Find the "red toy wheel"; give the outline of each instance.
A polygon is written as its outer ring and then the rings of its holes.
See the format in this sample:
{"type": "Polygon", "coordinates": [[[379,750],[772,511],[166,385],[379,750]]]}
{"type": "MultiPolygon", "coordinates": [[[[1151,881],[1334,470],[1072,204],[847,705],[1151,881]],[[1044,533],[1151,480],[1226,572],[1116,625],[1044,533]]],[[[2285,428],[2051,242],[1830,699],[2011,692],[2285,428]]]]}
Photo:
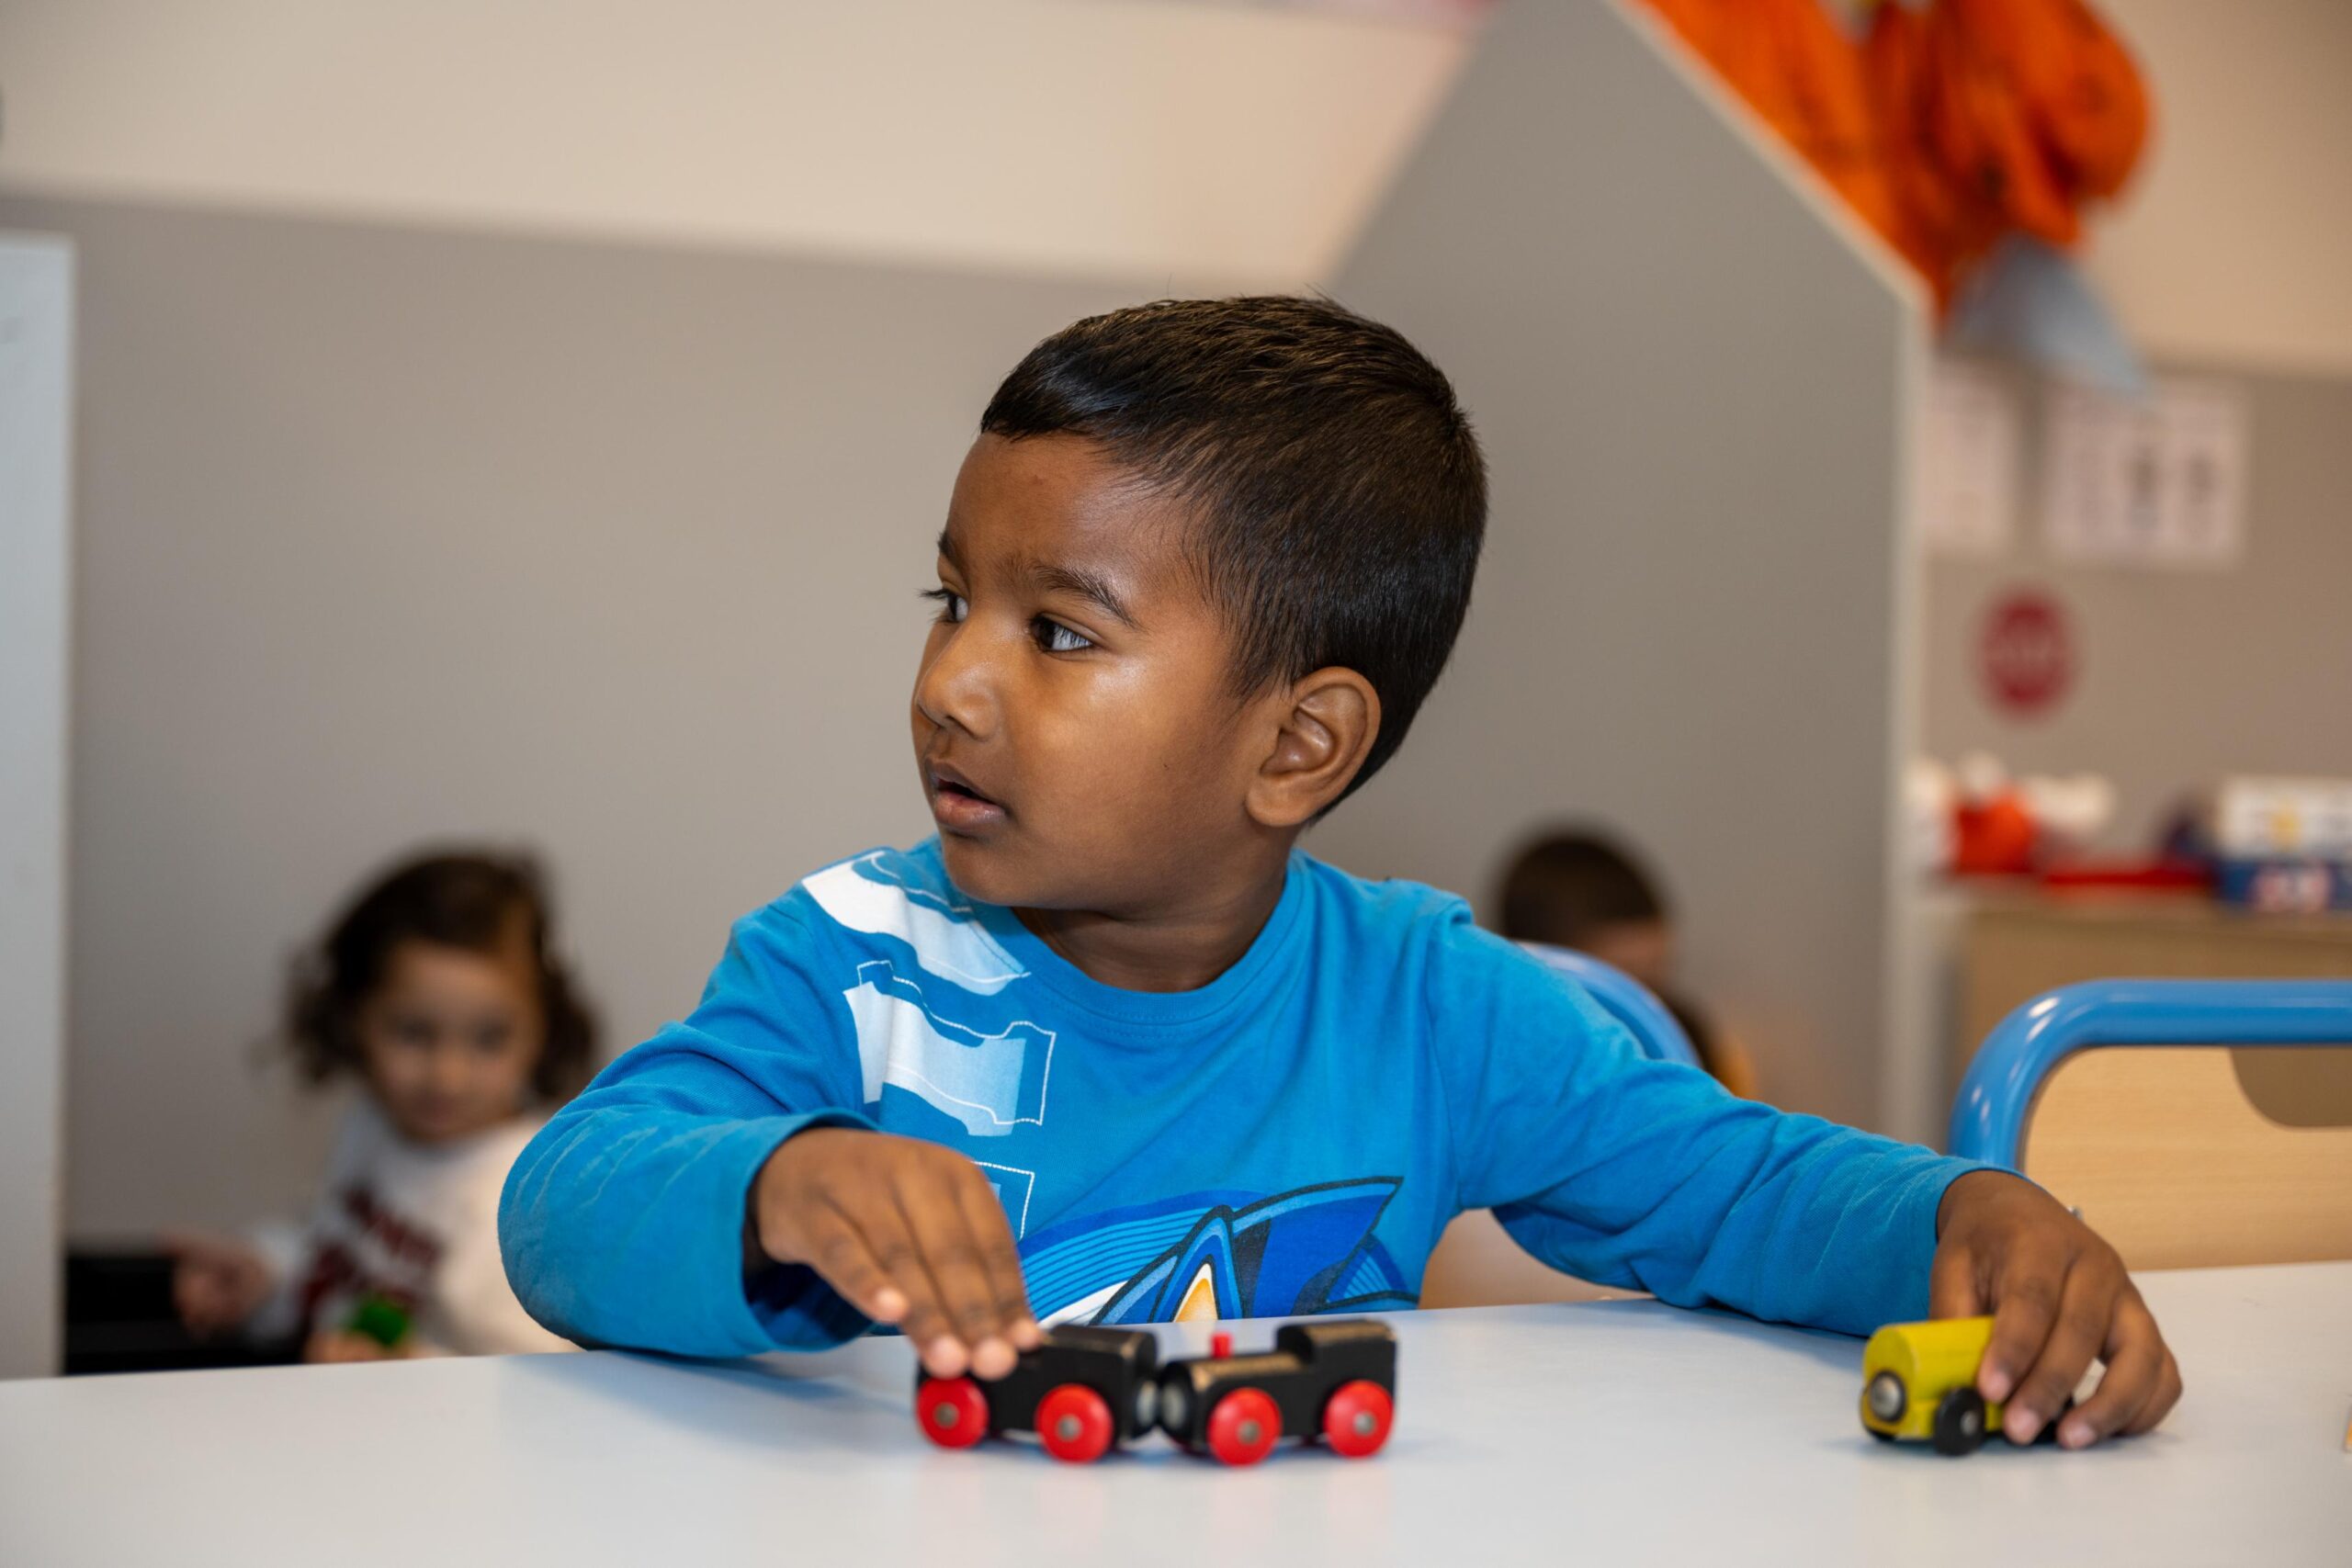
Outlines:
{"type": "Polygon", "coordinates": [[[1393,1402],[1388,1391],[1373,1382],[1359,1379],[1342,1385],[1327,1400],[1322,1416],[1322,1430],[1333,1451],[1349,1458],[1365,1457],[1378,1450],[1384,1444],[1393,1423],[1393,1402]]]}
{"type": "Polygon", "coordinates": [[[1223,1396],[1210,1413],[1206,1429],[1208,1450],[1220,1461],[1236,1466],[1256,1463],[1270,1451],[1282,1434],[1280,1413],[1272,1398],[1261,1390],[1245,1386],[1223,1396]]]}
{"type": "Polygon", "coordinates": [[[1107,1403],[1097,1391],[1080,1384],[1066,1383],[1050,1390],[1038,1404],[1035,1427],[1044,1449],[1056,1459],[1073,1463],[1091,1462],[1102,1455],[1111,1445],[1114,1427],[1107,1403]]]}
{"type": "Polygon", "coordinates": [[[922,1383],[917,1393],[916,1410],[919,1425],[931,1440],[944,1448],[961,1449],[974,1445],[988,1434],[988,1408],[985,1397],[976,1382],[966,1376],[953,1379],[928,1379],[922,1383]]]}

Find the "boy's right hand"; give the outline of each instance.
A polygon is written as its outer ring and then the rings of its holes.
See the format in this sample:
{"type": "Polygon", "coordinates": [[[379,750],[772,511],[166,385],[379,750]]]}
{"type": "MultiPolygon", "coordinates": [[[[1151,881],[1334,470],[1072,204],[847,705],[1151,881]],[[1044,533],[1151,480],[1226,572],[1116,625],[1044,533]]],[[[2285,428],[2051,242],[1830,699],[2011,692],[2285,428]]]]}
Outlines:
{"type": "Polygon", "coordinates": [[[173,1291],[175,1305],[189,1333],[202,1340],[245,1324],[268,1298],[274,1283],[269,1264],[254,1247],[234,1238],[198,1234],[175,1234],[163,1238],[164,1247],[175,1258],[173,1291]]]}
{"type": "Polygon", "coordinates": [[[1000,1378],[1013,1369],[1017,1353],[1041,1343],[1010,1228],[993,1190],[976,1165],[958,1153],[921,1140],[849,1128],[806,1129],[786,1140],[766,1161],[753,1185],[751,1217],[753,1238],[763,1255],[776,1263],[808,1265],[867,1317],[901,1326],[933,1376],[1000,1378]]]}

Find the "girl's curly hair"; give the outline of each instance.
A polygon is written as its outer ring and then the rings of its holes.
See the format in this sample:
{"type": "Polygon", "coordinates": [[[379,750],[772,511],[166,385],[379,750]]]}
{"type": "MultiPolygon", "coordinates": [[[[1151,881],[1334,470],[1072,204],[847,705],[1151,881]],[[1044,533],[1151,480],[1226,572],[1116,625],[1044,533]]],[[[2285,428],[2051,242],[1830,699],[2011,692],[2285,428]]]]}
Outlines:
{"type": "Polygon", "coordinates": [[[546,1029],[545,1045],[534,1071],[533,1089],[544,1102],[561,1103],[583,1086],[593,1070],[596,1030],[594,1015],[579,997],[565,964],[551,952],[551,909],[538,866],[527,856],[454,852],[416,857],[387,873],[344,911],[315,949],[295,961],[288,991],[286,1035],[299,1069],[314,1084],[361,1066],[356,1019],[361,1004],[381,984],[390,956],[400,942],[413,940],[479,953],[499,953],[511,939],[519,922],[534,964],[546,1029]]]}

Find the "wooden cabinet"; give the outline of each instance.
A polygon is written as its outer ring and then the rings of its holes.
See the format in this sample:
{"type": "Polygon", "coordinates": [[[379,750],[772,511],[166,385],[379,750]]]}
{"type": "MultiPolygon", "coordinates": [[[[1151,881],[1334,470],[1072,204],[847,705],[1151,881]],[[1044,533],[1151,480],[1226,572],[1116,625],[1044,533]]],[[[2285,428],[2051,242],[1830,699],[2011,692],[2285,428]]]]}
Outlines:
{"type": "Polygon", "coordinates": [[[2290,917],[2251,914],[2217,906],[2200,896],[2051,895],[2019,890],[1984,894],[1967,915],[1962,940],[1956,1027],[1948,1089],[1955,1093],[1976,1047],[2008,1012],[2051,987],[2082,981],[2119,977],[2283,978],[2352,977],[2352,915],[2290,917]]]}

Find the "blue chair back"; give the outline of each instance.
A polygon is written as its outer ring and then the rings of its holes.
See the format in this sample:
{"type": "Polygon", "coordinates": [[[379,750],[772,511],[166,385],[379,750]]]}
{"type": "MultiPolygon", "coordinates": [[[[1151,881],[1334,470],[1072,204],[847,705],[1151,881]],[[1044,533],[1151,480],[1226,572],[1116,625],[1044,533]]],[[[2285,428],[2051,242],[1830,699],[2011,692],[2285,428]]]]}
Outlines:
{"type": "Polygon", "coordinates": [[[1536,942],[1521,942],[1521,946],[1552,968],[1577,981],[1611,1016],[1625,1026],[1647,1056],[1696,1067],[1700,1066],[1697,1053],[1679,1023],[1653,993],[1619,969],[1585,953],[1536,942]]]}
{"type": "Polygon", "coordinates": [[[2052,990],[2018,1008],[1992,1031],[1973,1060],[1954,1105],[1950,1130],[1951,1153],[2016,1169],[2021,1154],[2026,1122],[2037,1090],[2061,1061],[2076,1052],[2104,1046],[2222,1045],[2340,1046],[2352,1043],[2352,980],[2130,980],[2090,981],[2052,990]]]}

